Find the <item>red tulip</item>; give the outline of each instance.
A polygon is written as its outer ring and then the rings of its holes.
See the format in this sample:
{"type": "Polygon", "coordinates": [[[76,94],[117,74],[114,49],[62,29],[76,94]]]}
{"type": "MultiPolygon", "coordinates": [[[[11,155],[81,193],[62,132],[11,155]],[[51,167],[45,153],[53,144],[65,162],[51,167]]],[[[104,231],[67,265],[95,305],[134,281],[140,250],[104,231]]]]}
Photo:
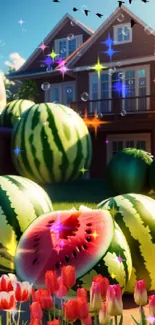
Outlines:
{"type": "Polygon", "coordinates": [[[53,306],[53,301],[49,290],[48,289],[44,289],[40,288],[34,292],[32,296],[33,301],[35,302],[39,302],[41,306],[42,309],[48,310],[52,308],[53,306]]]}
{"type": "Polygon", "coordinates": [[[99,274],[95,276],[94,275],[93,282],[97,282],[100,283],[101,293],[102,300],[105,300],[106,298],[107,289],[108,289],[110,283],[108,279],[109,278],[104,277],[100,274],[99,274]]]}
{"type": "Polygon", "coordinates": [[[43,316],[43,314],[40,303],[38,302],[33,302],[30,306],[30,311],[32,320],[33,319],[37,319],[41,320],[43,316]]]}
{"type": "Polygon", "coordinates": [[[2,275],[0,278],[0,291],[7,291],[5,292],[13,291],[13,279],[12,281],[11,276],[6,275],[2,275]]]}
{"type": "Polygon", "coordinates": [[[113,316],[122,315],[123,309],[122,294],[120,285],[109,285],[107,292],[106,300],[107,302],[107,311],[110,316],[113,316]]]}
{"type": "Polygon", "coordinates": [[[63,266],[61,270],[61,274],[64,285],[68,288],[70,288],[75,285],[76,281],[75,267],[71,265],[66,265],[68,266],[63,266]]]}
{"type": "Polygon", "coordinates": [[[41,320],[36,318],[34,320],[33,317],[30,321],[29,325],[41,325],[42,324],[41,320]]]}
{"type": "Polygon", "coordinates": [[[59,287],[57,280],[57,278],[56,271],[54,270],[50,270],[52,271],[46,271],[45,276],[45,284],[48,290],[50,290],[51,294],[57,291],[59,287]]]}
{"type": "Polygon", "coordinates": [[[14,293],[15,292],[11,291],[9,292],[0,292],[0,309],[8,311],[6,310],[8,310],[11,311],[9,310],[15,309],[16,305],[16,303],[14,293]]]}
{"type": "Polygon", "coordinates": [[[55,293],[56,296],[60,298],[66,296],[68,292],[68,288],[64,285],[62,277],[58,277],[57,279],[59,287],[57,291],[55,293]]]}
{"type": "Polygon", "coordinates": [[[29,284],[29,282],[24,281],[26,282],[16,282],[13,287],[14,287],[14,289],[15,297],[16,301],[20,302],[24,302],[29,300],[32,292],[32,285],[29,284]]]}
{"type": "Polygon", "coordinates": [[[69,300],[63,304],[63,313],[67,321],[71,323],[75,321],[78,317],[78,305],[77,300],[73,299],[72,299],[70,300],[69,300]]]}
{"type": "Polygon", "coordinates": [[[88,317],[82,320],[81,319],[81,324],[84,325],[92,325],[92,319],[90,315],[88,315],[88,317]]]}
{"type": "Polygon", "coordinates": [[[85,298],[77,298],[78,306],[78,311],[77,309],[78,317],[81,321],[82,318],[82,320],[88,317],[89,313],[88,303],[87,302],[85,298]]]}
{"type": "Polygon", "coordinates": [[[149,299],[149,311],[151,316],[154,317],[155,317],[155,295],[152,295],[148,297],[149,299]]]}
{"type": "Polygon", "coordinates": [[[100,283],[98,282],[92,282],[92,285],[90,289],[90,308],[94,311],[99,311],[101,309],[102,303],[101,290],[100,283]]]}
{"type": "Polygon", "coordinates": [[[108,315],[107,308],[107,302],[103,302],[102,305],[102,307],[100,311],[99,312],[99,324],[102,325],[108,325],[110,321],[110,316],[108,315]]]}
{"type": "Polygon", "coordinates": [[[78,299],[79,298],[82,297],[80,298],[85,298],[86,301],[88,301],[88,294],[87,289],[83,288],[78,288],[77,290],[77,294],[76,294],[78,299]]]}
{"type": "Polygon", "coordinates": [[[146,304],[147,304],[148,297],[147,294],[146,285],[144,280],[140,280],[136,282],[134,290],[134,299],[136,304],[142,306],[146,304]]]}
{"type": "Polygon", "coordinates": [[[60,325],[61,324],[60,319],[53,319],[55,320],[49,321],[48,320],[47,325],[60,325]]]}

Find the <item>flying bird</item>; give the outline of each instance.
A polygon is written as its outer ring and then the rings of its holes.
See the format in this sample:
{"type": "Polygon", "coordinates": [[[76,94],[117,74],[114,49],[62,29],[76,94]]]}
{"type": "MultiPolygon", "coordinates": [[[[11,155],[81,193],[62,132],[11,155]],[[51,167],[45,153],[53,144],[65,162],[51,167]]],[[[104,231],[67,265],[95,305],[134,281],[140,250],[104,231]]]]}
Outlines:
{"type": "Polygon", "coordinates": [[[132,2],[132,0],[129,0],[129,4],[133,3],[132,2]]]}
{"type": "Polygon", "coordinates": [[[84,10],[85,15],[88,16],[88,13],[91,11],[87,10],[84,10]]]}
{"type": "Polygon", "coordinates": [[[140,0],[145,3],[150,2],[147,0],[140,0]]]}
{"type": "Polygon", "coordinates": [[[119,5],[119,8],[121,8],[122,4],[126,3],[123,1],[118,1],[119,5]]]}
{"type": "Polygon", "coordinates": [[[74,7],[73,10],[74,12],[78,11],[78,9],[74,7]]]}
{"type": "Polygon", "coordinates": [[[133,19],[131,19],[131,29],[136,23],[137,22],[133,19]]]}
{"type": "Polygon", "coordinates": [[[96,17],[97,15],[100,19],[103,15],[99,13],[98,13],[96,13],[96,17]]]}
{"type": "Polygon", "coordinates": [[[57,3],[61,1],[58,0],[53,0],[53,2],[57,3]]]}

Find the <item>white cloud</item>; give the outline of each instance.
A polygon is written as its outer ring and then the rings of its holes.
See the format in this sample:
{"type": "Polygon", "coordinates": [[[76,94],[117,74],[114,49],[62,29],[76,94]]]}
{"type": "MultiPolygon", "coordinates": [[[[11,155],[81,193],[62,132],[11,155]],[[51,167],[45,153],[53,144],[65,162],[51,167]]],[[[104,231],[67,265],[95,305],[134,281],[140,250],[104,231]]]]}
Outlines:
{"type": "Polygon", "coordinates": [[[12,81],[11,81],[8,79],[7,78],[3,71],[1,69],[0,71],[0,80],[2,80],[5,85],[12,85],[16,84],[12,81]]]}
{"type": "Polygon", "coordinates": [[[9,55],[10,61],[5,61],[4,64],[9,67],[11,68],[15,68],[13,69],[17,70],[24,64],[26,60],[20,56],[20,54],[16,52],[12,53],[9,55]]]}

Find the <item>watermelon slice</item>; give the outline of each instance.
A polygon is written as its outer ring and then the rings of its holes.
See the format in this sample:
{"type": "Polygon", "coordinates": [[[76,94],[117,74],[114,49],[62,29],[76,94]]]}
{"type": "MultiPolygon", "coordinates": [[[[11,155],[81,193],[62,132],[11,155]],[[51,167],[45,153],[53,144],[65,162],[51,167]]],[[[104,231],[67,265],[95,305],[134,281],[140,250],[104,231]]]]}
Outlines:
{"type": "Polygon", "coordinates": [[[15,267],[17,275],[21,280],[30,281],[36,288],[44,286],[44,280],[45,272],[48,270],[56,269],[59,277],[62,265],[71,265],[75,266],[77,279],[78,278],[85,274],[94,267],[99,260],[106,254],[112,240],[114,232],[114,222],[109,212],[104,210],[92,210],[86,209],[83,211],[77,211],[73,210],[65,211],[58,211],[45,214],[37,218],[26,230],[22,236],[17,247],[15,258],[15,267]]]}

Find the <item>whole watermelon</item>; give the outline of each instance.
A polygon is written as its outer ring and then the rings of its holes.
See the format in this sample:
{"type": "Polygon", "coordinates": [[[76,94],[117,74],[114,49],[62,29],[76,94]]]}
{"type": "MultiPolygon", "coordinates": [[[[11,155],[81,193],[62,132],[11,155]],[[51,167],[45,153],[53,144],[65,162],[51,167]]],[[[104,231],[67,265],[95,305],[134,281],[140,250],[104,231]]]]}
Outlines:
{"type": "Polygon", "coordinates": [[[138,194],[125,194],[110,198],[100,203],[97,207],[108,210],[118,224],[125,236],[131,252],[132,261],[133,267],[131,277],[126,289],[126,292],[133,293],[134,287],[136,281],[144,279],[146,282],[147,290],[155,290],[155,265],[154,261],[155,251],[155,200],[147,196],[138,194]]]}
{"type": "Polygon", "coordinates": [[[46,213],[53,210],[51,200],[43,189],[38,185],[30,180],[20,176],[4,175],[6,176],[0,176],[0,271],[7,272],[14,272],[14,258],[17,244],[22,234],[32,221],[38,217],[43,213],[46,213]]]}
{"type": "Polygon", "coordinates": [[[125,148],[114,156],[109,163],[107,167],[107,177],[112,188],[119,194],[123,194],[132,192],[137,193],[142,193],[145,191],[149,191],[150,188],[149,183],[149,167],[153,160],[150,154],[142,150],[134,148],[125,148]]]}
{"type": "Polygon", "coordinates": [[[88,169],[91,162],[92,152],[91,138],[87,127],[81,117],[71,109],[62,105],[51,103],[44,103],[42,104],[36,104],[23,114],[20,123],[17,123],[12,133],[12,148],[14,151],[17,146],[21,151],[17,156],[12,150],[12,157],[14,165],[17,170],[21,175],[33,180],[40,184],[65,182],[70,180],[74,180],[83,176],[81,169],[83,168],[88,169]]]}
{"type": "Polygon", "coordinates": [[[31,107],[34,103],[33,101],[20,99],[21,100],[14,100],[8,103],[4,109],[3,110],[1,115],[0,116],[0,125],[5,127],[9,127],[12,128],[17,121],[20,120],[20,117],[22,113],[31,107]]]}

